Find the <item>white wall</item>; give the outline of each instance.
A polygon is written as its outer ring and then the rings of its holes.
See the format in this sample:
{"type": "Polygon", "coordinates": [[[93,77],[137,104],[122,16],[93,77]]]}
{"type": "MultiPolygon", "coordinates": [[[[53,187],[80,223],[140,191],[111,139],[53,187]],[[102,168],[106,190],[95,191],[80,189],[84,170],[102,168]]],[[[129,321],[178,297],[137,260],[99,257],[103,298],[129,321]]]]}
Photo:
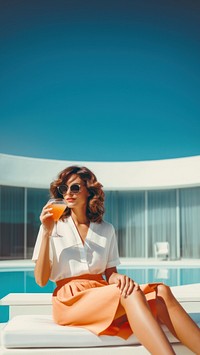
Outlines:
{"type": "Polygon", "coordinates": [[[132,190],[159,189],[196,186],[200,186],[200,156],[174,159],[134,162],[94,162],[72,161],[62,161],[42,159],[0,154],[0,185],[42,188],[49,188],[50,183],[54,180],[59,172],[68,166],[73,165],[84,165],[93,171],[106,190],[121,190],[128,189],[132,190]]]}

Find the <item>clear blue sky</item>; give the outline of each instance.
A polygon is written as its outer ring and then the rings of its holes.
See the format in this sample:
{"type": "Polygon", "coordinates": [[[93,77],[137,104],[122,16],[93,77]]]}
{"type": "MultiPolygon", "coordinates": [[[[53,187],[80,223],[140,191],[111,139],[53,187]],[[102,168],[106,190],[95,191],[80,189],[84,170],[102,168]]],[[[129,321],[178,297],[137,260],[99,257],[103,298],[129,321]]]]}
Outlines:
{"type": "Polygon", "coordinates": [[[200,154],[200,0],[168,0],[98,0],[0,0],[0,153],[52,159],[95,161],[130,161],[173,158],[200,154]]]}

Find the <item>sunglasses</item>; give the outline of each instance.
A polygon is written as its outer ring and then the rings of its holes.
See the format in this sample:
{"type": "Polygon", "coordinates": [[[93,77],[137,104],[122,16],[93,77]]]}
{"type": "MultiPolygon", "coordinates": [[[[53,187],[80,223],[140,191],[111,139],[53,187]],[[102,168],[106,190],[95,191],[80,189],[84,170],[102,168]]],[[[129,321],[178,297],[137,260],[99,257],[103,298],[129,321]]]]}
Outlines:
{"type": "Polygon", "coordinates": [[[57,187],[58,192],[63,195],[64,195],[67,193],[68,189],[70,193],[74,194],[78,194],[80,192],[81,186],[80,184],[72,184],[71,186],[65,185],[61,185],[57,187]]]}

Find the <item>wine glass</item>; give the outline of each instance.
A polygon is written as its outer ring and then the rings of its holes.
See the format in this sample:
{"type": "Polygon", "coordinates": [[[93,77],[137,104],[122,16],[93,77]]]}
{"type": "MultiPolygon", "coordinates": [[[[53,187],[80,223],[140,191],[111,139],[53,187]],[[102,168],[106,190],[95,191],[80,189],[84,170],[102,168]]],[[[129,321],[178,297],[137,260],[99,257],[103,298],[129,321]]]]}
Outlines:
{"type": "Polygon", "coordinates": [[[61,217],[67,206],[67,205],[64,199],[60,198],[51,198],[48,202],[50,205],[52,209],[51,212],[53,214],[52,217],[55,222],[55,233],[54,237],[59,237],[62,236],[58,234],[57,227],[57,223],[60,217],[61,217]]]}

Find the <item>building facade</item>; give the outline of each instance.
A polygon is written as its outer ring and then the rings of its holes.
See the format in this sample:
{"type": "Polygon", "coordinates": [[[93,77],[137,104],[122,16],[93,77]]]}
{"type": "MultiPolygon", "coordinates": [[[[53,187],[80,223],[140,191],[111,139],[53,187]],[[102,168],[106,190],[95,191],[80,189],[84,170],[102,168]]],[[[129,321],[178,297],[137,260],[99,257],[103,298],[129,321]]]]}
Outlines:
{"type": "Polygon", "coordinates": [[[154,256],[154,243],[160,241],[168,241],[170,245],[170,255],[171,259],[188,258],[200,259],[200,156],[167,160],[139,162],[87,162],[59,161],[21,157],[1,154],[0,159],[0,260],[13,259],[27,259],[31,258],[40,222],[39,217],[42,208],[49,198],[49,185],[56,177],[58,173],[66,167],[72,165],[86,166],[94,172],[99,180],[103,185],[105,193],[105,214],[104,219],[113,224],[116,230],[118,241],[120,256],[125,257],[149,258],[154,256]]]}

